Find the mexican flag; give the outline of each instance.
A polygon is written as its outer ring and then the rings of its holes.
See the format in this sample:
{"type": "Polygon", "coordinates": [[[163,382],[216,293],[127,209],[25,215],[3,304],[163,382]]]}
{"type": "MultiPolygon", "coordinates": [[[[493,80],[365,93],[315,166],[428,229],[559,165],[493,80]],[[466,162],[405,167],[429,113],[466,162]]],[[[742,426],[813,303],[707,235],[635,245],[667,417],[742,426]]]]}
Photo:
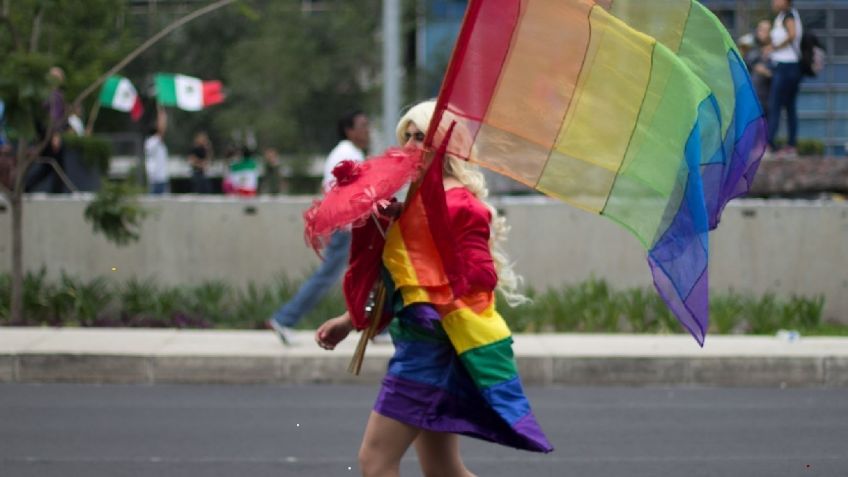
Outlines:
{"type": "Polygon", "coordinates": [[[102,106],[124,112],[129,112],[133,121],[137,121],[142,117],[143,111],[143,106],[135,88],[127,78],[115,75],[108,78],[105,82],[101,91],[99,99],[102,106]]]}
{"type": "Polygon", "coordinates": [[[230,165],[228,173],[223,182],[223,188],[225,193],[229,195],[251,196],[255,196],[257,192],[259,179],[257,162],[253,158],[248,158],[234,163],[230,165]]]}
{"type": "Polygon", "coordinates": [[[223,102],[225,97],[221,81],[203,81],[197,78],[176,74],[160,74],[155,75],[154,81],[158,100],[161,104],[168,106],[175,106],[180,109],[188,111],[199,111],[207,107],[223,102]]]}

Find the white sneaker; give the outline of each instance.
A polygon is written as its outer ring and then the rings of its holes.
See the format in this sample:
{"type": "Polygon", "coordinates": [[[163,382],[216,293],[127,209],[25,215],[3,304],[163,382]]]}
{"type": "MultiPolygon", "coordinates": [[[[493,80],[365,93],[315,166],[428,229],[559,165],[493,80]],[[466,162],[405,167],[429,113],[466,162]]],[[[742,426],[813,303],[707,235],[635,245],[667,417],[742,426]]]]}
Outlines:
{"type": "Polygon", "coordinates": [[[270,328],[273,329],[283,344],[287,346],[291,346],[296,344],[297,340],[294,329],[280,324],[274,319],[269,319],[267,323],[270,328]]]}

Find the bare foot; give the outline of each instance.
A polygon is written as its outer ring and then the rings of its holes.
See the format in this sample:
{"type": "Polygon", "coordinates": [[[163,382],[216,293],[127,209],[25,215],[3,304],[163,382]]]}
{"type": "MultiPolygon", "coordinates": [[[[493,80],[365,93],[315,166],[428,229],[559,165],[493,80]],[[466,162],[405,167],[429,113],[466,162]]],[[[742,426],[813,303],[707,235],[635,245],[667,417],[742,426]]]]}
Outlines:
{"type": "Polygon", "coordinates": [[[315,339],[316,343],[321,347],[327,350],[333,350],[337,344],[346,338],[353,329],[348,313],[343,314],[327,321],[318,328],[316,332],[315,339]]]}

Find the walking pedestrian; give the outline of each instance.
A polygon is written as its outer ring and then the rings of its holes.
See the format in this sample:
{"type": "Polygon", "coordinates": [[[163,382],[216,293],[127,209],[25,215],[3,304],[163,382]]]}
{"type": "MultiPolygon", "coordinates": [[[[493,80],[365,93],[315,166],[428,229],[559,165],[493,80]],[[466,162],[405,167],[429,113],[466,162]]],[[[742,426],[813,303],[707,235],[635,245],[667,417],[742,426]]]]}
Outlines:
{"type": "MultiPolygon", "coordinates": [[[[315,272],[302,285],[292,298],[274,313],[268,321],[269,326],[274,330],[284,344],[293,344],[294,338],[293,329],[296,325],[338,281],[347,264],[352,234],[348,231],[339,231],[333,234],[324,252],[324,259],[315,272]]],[[[370,143],[369,119],[361,110],[352,110],[341,117],[338,122],[337,129],[340,141],[330,153],[325,162],[322,185],[323,191],[327,191],[332,185],[333,177],[332,170],[341,162],[347,160],[361,162],[365,160],[365,153],[370,143]]]]}
{"type": "MultiPolygon", "coordinates": [[[[504,255],[494,246],[503,236],[507,226],[495,209],[483,201],[487,194],[485,178],[478,169],[461,160],[448,156],[444,158],[442,187],[444,191],[451,237],[469,291],[461,297],[441,301],[433,298],[439,291],[415,283],[417,273],[441,274],[440,252],[426,254],[427,248],[415,243],[427,234],[397,232],[397,220],[389,230],[382,254],[382,264],[388,274],[387,289],[396,291],[386,305],[396,312],[389,328],[396,350],[367,424],[359,453],[360,468],[363,476],[398,476],[401,458],[411,445],[415,446],[423,474],[429,476],[474,476],[463,464],[459,449],[459,434],[539,453],[553,450],[533,415],[519,378],[512,350],[509,328],[494,307],[494,295],[496,287],[515,303],[524,298],[516,291],[517,279],[504,255]]],[[[412,107],[397,126],[397,137],[409,145],[421,146],[435,107],[433,100],[412,107]]],[[[316,332],[316,342],[325,349],[333,349],[353,328],[349,313],[325,322],[316,332]]],[[[406,214],[420,214],[418,206],[401,213],[400,222],[406,214]]]]}

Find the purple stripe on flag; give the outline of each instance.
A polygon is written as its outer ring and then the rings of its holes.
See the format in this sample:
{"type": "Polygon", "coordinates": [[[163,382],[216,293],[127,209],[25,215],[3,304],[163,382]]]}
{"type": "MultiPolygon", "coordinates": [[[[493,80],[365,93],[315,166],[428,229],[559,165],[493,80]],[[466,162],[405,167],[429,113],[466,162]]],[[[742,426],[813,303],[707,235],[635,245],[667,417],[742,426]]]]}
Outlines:
{"type": "Polygon", "coordinates": [[[374,407],[377,413],[421,429],[437,432],[446,432],[460,434],[521,449],[539,452],[551,452],[553,448],[544,437],[540,427],[532,417],[520,419],[514,428],[510,426],[479,397],[479,399],[458,399],[451,392],[387,374],[374,407]]]}
{"type": "Polygon", "coordinates": [[[541,432],[541,427],[538,423],[533,413],[530,412],[512,426],[518,431],[518,432],[532,442],[536,444],[537,448],[545,452],[550,452],[553,450],[545,435],[541,432]]]}
{"type": "Polygon", "coordinates": [[[755,174],[758,168],[766,146],[766,119],[761,117],[748,124],[743,134],[738,140],[733,152],[729,167],[728,179],[725,183],[725,187],[721,194],[718,213],[720,215],[726,205],[730,200],[747,194],[753,183],[755,174]]]}
{"type": "MultiPolygon", "coordinates": [[[[648,252],[648,260],[657,290],[683,326],[687,328],[702,347],[708,327],[708,239],[709,221],[701,173],[702,141],[700,120],[692,130],[684,152],[685,162],[681,166],[681,181],[679,185],[685,189],[671,224],[648,252]]],[[[701,104],[699,117],[709,117],[715,103],[711,96],[701,104]]]]}

